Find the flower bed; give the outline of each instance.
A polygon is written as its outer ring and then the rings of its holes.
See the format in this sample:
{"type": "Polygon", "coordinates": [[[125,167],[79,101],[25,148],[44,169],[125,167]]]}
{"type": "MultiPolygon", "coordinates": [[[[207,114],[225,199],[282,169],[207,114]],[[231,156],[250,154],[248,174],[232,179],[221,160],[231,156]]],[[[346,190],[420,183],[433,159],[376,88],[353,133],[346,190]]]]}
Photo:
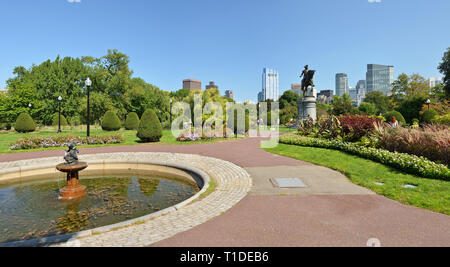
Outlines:
{"type": "Polygon", "coordinates": [[[112,135],[110,136],[99,136],[85,137],[63,136],[54,136],[45,138],[39,137],[34,137],[23,139],[18,140],[16,143],[11,145],[10,150],[22,150],[42,148],[61,147],[66,147],[72,142],[77,146],[91,145],[108,144],[113,144],[122,143],[126,140],[120,135],[112,135]]]}
{"type": "Polygon", "coordinates": [[[394,152],[390,152],[386,150],[380,149],[363,147],[350,143],[334,140],[333,141],[322,139],[305,137],[294,134],[281,136],[280,142],[286,144],[304,146],[339,150],[368,159],[373,160],[409,173],[429,178],[443,180],[450,180],[450,171],[447,166],[433,162],[425,158],[412,155],[394,152]]]}
{"type": "Polygon", "coordinates": [[[399,127],[394,128],[384,127],[378,127],[377,135],[380,147],[393,152],[407,153],[419,156],[423,156],[433,161],[449,165],[450,163],[450,127],[442,125],[425,125],[421,128],[416,128],[410,129],[399,127]]]}
{"type": "Polygon", "coordinates": [[[184,142],[191,142],[205,140],[211,140],[217,138],[216,134],[205,134],[203,133],[202,135],[195,133],[193,133],[189,131],[188,133],[184,133],[180,135],[177,139],[177,141],[184,142]]]}

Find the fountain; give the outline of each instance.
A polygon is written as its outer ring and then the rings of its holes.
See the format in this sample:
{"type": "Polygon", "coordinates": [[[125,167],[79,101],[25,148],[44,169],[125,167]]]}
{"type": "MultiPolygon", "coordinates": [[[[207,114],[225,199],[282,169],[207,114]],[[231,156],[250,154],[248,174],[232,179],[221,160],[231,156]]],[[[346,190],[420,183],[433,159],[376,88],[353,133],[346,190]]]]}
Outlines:
{"type": "Polygon", "coordinates": [[[69,146],[69,150],[65,152],[64,160],[67,162],[57,165],[56,168],[57,170],[62,172],[67,173],[67,183],[65,187],[60,190],[60,199],[65,200],[70,200],[80,198],[86,196],[86,186],[80,185],[79,182],[79,172],[87,168],[88,164],[84,162],[79,162],[77,154],[79,151],[72,142],[69,146]]]}

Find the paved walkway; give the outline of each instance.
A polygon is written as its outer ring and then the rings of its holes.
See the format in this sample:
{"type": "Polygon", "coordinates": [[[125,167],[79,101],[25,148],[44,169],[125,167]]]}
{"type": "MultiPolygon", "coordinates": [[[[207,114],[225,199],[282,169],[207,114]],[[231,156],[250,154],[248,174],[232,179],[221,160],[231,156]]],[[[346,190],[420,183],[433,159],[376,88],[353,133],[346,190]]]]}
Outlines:
{"type": "MultiPolygon", "coordinates": [[[[201,225],[155,244],[153,246],[185,246],[190,247],[205,246],[365,246],[370,238],[378,238],[383,246],[450,246],[450,216],[400,204],[352,184],[339,173],[296,160],[272,154],[259,149],[260,139],[245,139],[214,144],[175,146],[152,145],[130,146],[119,146],[99,148],[81,149],[81,154],[88,154],[122,152],[170,152],[202,155],[226,160],[246,169],[252,175],[254,186],[250,194],[229,211],[201,225]],[[271,188],[268,183],[269,178],[287,178],[296,176],[301,178],[308,184],[308,188],[291,190],[271,188]]],[[[0,162],[63,155],[63,150],[0,155],[0,162]]]]}

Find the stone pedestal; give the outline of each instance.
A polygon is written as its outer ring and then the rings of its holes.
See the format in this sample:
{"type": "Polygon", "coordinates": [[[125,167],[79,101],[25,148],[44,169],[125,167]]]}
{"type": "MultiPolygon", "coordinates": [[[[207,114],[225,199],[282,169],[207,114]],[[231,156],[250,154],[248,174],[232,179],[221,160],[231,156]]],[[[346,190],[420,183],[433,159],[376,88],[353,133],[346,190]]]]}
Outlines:
{"type": "Polygon", "coordinates": [[[77,162],[79,163],[69,165],[67,164],[61,164],[56,167],[61,172],[67,173],[67,183],[64,188],[60,190],[60,199],[69,200],[79,198],[86,196],[86,186],[80,185],[79,182],[79,171],[86,169],[88,166],[88,164],[83,162],[77,162]]]}
{"type": "Polygon", "coordinates": [[[316,107],[317,99],[317,91],[313,88],[309,88],[306,94],[306,95],[299,99],[298,104],[298,113],[297,126],[299,125],[300,121],[306,120],[310,117],[311,118],[315,121],[317,120],[317,111],[316,107]]]}

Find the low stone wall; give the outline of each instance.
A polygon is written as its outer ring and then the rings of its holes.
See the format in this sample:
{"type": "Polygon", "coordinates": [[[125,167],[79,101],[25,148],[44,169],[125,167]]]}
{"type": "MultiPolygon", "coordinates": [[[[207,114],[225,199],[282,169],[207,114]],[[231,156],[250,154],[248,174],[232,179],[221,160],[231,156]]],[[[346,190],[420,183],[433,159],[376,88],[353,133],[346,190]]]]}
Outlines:
{"type": "MultiPolygon", "coordinates": [[[[121,223],[72,234],[41,239],[5,244],[0,244],[0,246],[73,246],[146,246],[167,238],[203,223],[229,209],[243,198],[249,191],[252,185],[252,180],[246,171],[232,163],[217,159],[195,155],[164,153],[113,153],[107,154],[81,155],[79,160],[89,163],[89,168],[79,174],[82,175],[106,175],[110,173],[122,173],[130,172],[140,174],[153,174],[165,176],[169,174],[176,178],[197,183],[201,191],[191,198],[170,208],[142,217],[121,223]],[[210,179],[214,180],[216,184],[216,190],[205,198],[197,201],[208,188],[210,179]]],[[[59,158],[51,158],[37,159],[0,163],[0,183],[19,182],[25,182],[35,179],[41,179],[53,175],[60,175],[55,166],[63,161],[59,158]]]]}

